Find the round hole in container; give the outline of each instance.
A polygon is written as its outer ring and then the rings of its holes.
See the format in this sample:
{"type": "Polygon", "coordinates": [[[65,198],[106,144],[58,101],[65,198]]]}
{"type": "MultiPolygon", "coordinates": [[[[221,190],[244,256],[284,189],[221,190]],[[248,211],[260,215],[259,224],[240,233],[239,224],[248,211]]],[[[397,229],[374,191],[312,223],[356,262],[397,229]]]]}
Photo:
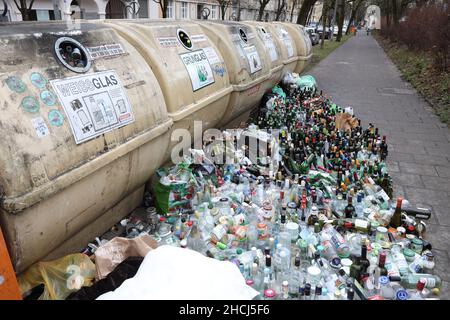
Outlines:
{"type": "Polygon", "coordinates": [[[182,29],[178,29],[177,32],[177,37],[179,41],[186,49],[191,50],[193,46],[192,42],[187,32],[182,29]]]}
{"type": "Polygon", "coordinates": [[[69,37],[61,37],[56,40],[54,48],[55,49],[55,53],[58,59],[65,67],[74,72],[81,73],[87,72],[91,66],[91,61],[89,55],[87,51],[82,44],[75,40],[69,37]]]}
{"type": "Polygon", "coordinates": [[[243,29],[239,28],[239,33],[241,40],[245,43],[249,42],[248,41],[248,38],[246,33],[243,29]]]}

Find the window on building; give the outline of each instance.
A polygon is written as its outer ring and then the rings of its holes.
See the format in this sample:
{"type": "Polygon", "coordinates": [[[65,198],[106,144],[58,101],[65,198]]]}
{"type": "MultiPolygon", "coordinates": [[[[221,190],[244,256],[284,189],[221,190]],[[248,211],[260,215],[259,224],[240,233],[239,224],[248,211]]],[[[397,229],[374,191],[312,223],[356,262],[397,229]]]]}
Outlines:
{"type": "Polygon", "coordinates": [[[216,5],[212,5],[211,12],[211,19],[216,20],[218,15],[217,12],[218,6],[216,5]]]}
{"type": "Polygon", "coordinates": [[[181,10],[180,15],[182,19],[187,19],[189,18],[188,7],[188,3],[186,2],[181,2],[181,10]]]}
{"type": "Polygon", "coordinates": [[[171,1],[168,1],[167,10],[167,18],[174,18],[174,13],[173,9],[174,5],[174,1],[173,0],[169,0],[171,1]]]}
{"type": "Polygon", "coordinates": [[[149,18],[148,5],[148,0],[138,0],[139,6],[140,8],[138,14],[140,19],[141,18],[149,18]]]}

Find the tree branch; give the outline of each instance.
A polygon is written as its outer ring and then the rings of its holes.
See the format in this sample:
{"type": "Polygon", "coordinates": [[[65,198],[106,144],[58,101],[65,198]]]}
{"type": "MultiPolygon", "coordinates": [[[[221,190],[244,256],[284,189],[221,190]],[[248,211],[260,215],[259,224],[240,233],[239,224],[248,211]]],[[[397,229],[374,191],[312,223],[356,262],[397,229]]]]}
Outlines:
{"type": "Polygon", "coordinates": [[[19,11],[21,10],[21,8],[18,4],[16,0],[14,0],[15,3],[19,11]]]}
{"type": "Polygon", "coordinates": [[[31,9],[34,3],[34,0],[32,0],[29,6],[28,10],[32,10],[31,9]]]}

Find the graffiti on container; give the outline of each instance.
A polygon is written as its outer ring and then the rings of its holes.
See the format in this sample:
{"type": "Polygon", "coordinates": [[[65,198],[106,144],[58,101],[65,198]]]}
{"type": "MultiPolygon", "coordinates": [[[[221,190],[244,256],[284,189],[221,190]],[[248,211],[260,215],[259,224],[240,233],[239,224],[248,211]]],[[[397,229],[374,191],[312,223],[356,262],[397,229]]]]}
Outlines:
{"type": "Polygon", "coordinates": [[[64,117],[62,113],[59,110],[53,109],[48,113],[48,118],[51,125],[54,126],[59,127],[63,125],[64,121],[64,117]]]}
{"type": "Polygon", "coordinates": [[[31,120],[34,128],[38,137],[41,138],[46,136],[50,133],[48,128],[43,118],[42,117],[38,117],[31,120]]]}
{"type": "Polygon", "coordinates": [[[25,84],[19,77],[15,76],[11,76],[6,79],[6,83],[10,90],[15,92],[17,93],[21,93],[25,92],[26,88],[26,86],[25,84]]]}
{"type": "Polygon", "coordinates": [[[55,105],[57,100],[56,96],[53,92],[46,90],[45,90],[40,93],[40,97],[43,103],[47,105],[48,106],[53,106],[55,105]]]}
{"type": "Polygon", "coordinates": [[[219,65],[215,65],[213,68],[213,72],[221,77],[223,77],[226,72],[225,68],[223,67],[225,66],[219,65]]]}
{"type": "Polygon", "coordinates": [[[32,74],[31,72],[30,79],[31,83],[36,87],[40,89],[44,89],[46,86],[48,82],[48,80],[41,74],[37,72],[33,72],[32,74]]]}
{"type": "Polygon", "coordinates": [[[39,111],[39,103],[37,99],[35,97],[31,96],[26,96],[22,101],[21,105],[24,110],[31,113],[35,113],[39,111]]]}

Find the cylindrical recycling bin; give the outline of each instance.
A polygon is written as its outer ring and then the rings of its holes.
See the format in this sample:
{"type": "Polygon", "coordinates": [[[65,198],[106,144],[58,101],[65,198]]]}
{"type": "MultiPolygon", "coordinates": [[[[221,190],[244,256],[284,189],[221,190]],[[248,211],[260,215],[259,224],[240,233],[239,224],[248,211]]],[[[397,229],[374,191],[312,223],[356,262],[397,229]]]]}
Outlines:
{"type": "Polygon", "coordinates": [[[300,74],[305,68],[310,61],[312,57],[312,45],[309,36],[302,25],[295,24],[286,22],[272,22],[274,25],[287,31],[294,42],[297,50],[297,54],[298,58],[297,65],[294,71],[300,74]]]}
{"type": "Polygon", "coordinates": [[[281,26],[272,24],[267,22],[253,21],[244,21],[247,23],[254,25],[257,30],[257,33],[265,45],[267,53],[272,60],[276,57],[275,53],[277,51],[283,64],[283,68],[280,79],[287,73],[295,72],[294,71],[297,65],[298,58],[297,53],[297,49],[289,33],[281,26]],[[274,46],[277,50],[272,49],[274,46]]]}
{"type": "MultiPolygon", "coordinates": [[[[174,121],[174,129],[186,129],[190,131],[192,138],[201,139],[203,130],[216,127],[225,115],[232,90],[229,79],[229,73],[221,53],[215,45],[197,24],[189,21],[179,20],[108,20],[103,23],[110,26],[126,39],[139,51],[155,74],[164,95],[169,117],[174,121]],[[196,125],[196,130],[201,132],[194,132],[194,121],[199,121],[196,125]]],[[[170,160],[172,148],[168,148],[165,156],[166,160],[170,160]]],[[[179,141],[174,141],[174,145],[179,141]]]]}
{"type": "Polygon", "coordinates": [[[261,97],[266,91],[271,90],[273,82],[270,78],[271,74],[271,66],[270,61],[263,44],[255,34],[251,30],[249,26],[238,22],[218,21],[197,21],[207,36],[216,46],[225,60],[233,90],[226,114],[219,125],[229,127],[239,124],[240,121],[246,120],[252,108],[259,104],[261,97]]]}
{"type": "Polygon", "coordinates": [[[163,153],[169,145],[172,120],[168,117],[163,94],[153,72],[134,47],[107,26],[83,22],[75,30],[67,30],[67,23],[18,23],[0,27],[0,54],[4,62],[0,66],[2,113],[0,120],[0,192],[2,196],[0,211],[1,226],[5,234],[16,272],[20,272],[38,260],[55,258],[79,250],[95,237],[104,232],[141,203],[145,184],[151,175],[163,162],[163,153]]]}

